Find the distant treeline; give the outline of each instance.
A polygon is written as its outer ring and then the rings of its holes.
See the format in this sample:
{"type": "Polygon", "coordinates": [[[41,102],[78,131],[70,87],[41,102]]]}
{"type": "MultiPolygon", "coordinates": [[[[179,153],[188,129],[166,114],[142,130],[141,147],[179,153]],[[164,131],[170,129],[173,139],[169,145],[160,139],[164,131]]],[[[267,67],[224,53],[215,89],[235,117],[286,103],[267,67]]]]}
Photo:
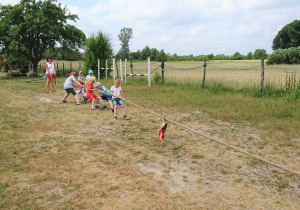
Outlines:
{"type": "MultiPolygon", "coordinates": [[[[257,49],[253,52],[249,52],[246,56],[238,52],[237,52],[232,55],[226,55],[222,54],[218,55],[211,54],[207,55],[196,55],[196,56],[192,54],[188,55],[181,55],[166,53],[162,50],[158,50],[155,48],[151,48],[147,46],[143,50],[139,50],[135,52],[130,52],[129,55],[128,60],[147,60],[148,57],[153,61],[193,61],[216,60],[245,60],[262,59],[260,58],[268,59],[268,64],[279,64],[283,63],[288,64],[300,64],[300,47],[293,47],[286,49],[279,49],[268,55],[264,49],[257,49]]],[[[79,51],[69,52],[71,51],[65,52],[60,48],[58,47],[53,50],[45,52],[45,58],[49,56],[55,57],[55,60],[82,60],[84,53],[80,53],[79,51]]],[[[118,59],[123,59],[118,54],[114,56],[118,59]]]]}
{"type": "MultiPolygon", "coordinates": [[[[158,50],[155,48],[151,48],[147,45],[144,49],[129,53],[129,60],[145,60],[148,58],[152,59],[150,60],[160,61],[164,60],[165,61],[194,61],[215,60],[249,60],[256,59],[267,58],[266,50],[262,49],[257,49],[254,53],[250,52],[246,55],[242,55],[241,53],[237,52],[230,56],[231,55],[223,55],[225,54],[217,55],[212,54],[206,55],[192,55],[194,54],[179,56],[181,55],[166,53],[165,54],[164,50],[158,50]]],[[[123,59],[117,53],[116,57],[119,59],[123,59]]]]}

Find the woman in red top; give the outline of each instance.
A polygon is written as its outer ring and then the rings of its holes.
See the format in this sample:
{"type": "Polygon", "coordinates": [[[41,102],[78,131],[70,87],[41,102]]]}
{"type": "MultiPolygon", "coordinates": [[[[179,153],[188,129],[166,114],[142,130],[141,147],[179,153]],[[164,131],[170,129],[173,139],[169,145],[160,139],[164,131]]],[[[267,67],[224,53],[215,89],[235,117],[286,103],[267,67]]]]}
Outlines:
{"type": "Polygon", "coordinates": [[[90,79],[87,85],[86,92],[87,97],[92,101],[92,110],[95,110],[95,103],[96,101],[96,106],[98,109],[99,105],[98,104],[99,100],[98,96],[93,93],[94,89],[94,84],[95,80],[94,78],[90,78],[90,79]]]}

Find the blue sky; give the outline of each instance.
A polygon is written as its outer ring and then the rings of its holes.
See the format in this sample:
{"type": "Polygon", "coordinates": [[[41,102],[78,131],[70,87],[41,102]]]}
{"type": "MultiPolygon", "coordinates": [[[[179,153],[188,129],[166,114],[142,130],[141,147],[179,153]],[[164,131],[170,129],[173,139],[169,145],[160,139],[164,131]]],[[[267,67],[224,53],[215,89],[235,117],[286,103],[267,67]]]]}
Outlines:
{"type": "MultiPolygon", "coordinates": [[[[123,27],[132,28],[134,37],[130,40],[129,45],[131,51],[141,50],[146,46],[160,50],[163,49],[167,53],[181,55],[190,55],[217,54],[233,55],[236,51],[245,55],[258,49],[265,49],[268,53],[272,53],[272,42],[277,33],[287,24],[297,19],[300,20],[300,0],[189,0],[81,0],[61,0],[60,2],[67,7],[72,14],[77,14],[81,20],[71,23],[84,32],[88,38],[91,33],[97,33],[99,30],[111,35],[114,52],[117,52],[120,48],[120,42],[118,39],[118,34],[123,27]]],[[[1,0],[1,4],[14,4],[20,2],[13,0],[1,0]]]]}

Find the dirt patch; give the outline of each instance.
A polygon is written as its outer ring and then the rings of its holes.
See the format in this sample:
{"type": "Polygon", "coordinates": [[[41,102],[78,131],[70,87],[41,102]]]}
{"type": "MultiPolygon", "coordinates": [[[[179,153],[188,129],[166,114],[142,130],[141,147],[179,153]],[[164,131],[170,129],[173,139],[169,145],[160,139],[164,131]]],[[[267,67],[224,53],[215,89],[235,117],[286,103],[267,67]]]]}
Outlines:
{"type": "Polygon", "coordinates": [[[57,103],[59,102],[54,102],[52,99],[44,97],[39,97],[36,99],[40,102],[45,103],[57,103]]]}

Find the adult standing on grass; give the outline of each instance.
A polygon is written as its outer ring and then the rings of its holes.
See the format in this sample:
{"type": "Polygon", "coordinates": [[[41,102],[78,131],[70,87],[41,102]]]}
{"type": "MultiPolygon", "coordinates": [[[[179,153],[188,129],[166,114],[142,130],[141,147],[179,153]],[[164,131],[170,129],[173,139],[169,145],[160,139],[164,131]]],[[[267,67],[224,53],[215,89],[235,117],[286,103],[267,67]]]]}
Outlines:
{"type": "Polygon", "coordinates": [[[55,85],[56,73],[56,69],[55,65],[52,61],[52,57],[48,57],[47,59],[47,63],[45,64],[46,72],[45,71],[46,79],[46,93],[49,93],[49,87],[51,81],[52,84],[52,91],[54,94],[55,90],[55,85]]]}
{"type": "Polygon", "coordinates": [[[73,87],[73,82],[78,86],[82,87],[82,85],[78,82],[77,82],[75,77],[76,73],[77,72],[71,72],[69,77],[66,80],[64,84],[64,88],[66,92],[67,92],[62,101],[62,103],[66,103],[67,102],[66,100],[70,93],[72,93],[75,97],[76,101],[76,105],[81,105],[81,103],[79,101],[78,96],[73,87]]]}

